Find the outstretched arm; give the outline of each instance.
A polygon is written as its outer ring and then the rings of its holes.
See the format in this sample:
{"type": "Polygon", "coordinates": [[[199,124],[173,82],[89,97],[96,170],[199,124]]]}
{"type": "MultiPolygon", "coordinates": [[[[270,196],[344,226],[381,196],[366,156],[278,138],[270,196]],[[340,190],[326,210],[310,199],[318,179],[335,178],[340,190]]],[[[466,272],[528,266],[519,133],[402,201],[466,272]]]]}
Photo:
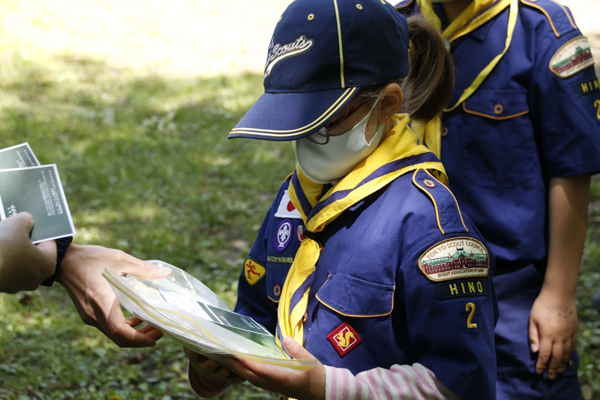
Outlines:
{"type": "Polygon", "coordinates": [[[590,174],[585,174],[569,177],[551,179],[549,194],[549,219],[550,229],[548,263],[542,288],[532,307],[529,323],[529,336],[532,353],[539,352],[536,367],[537,374],[541,374],[548,368],[548,379],[554,379],[557,373],[562,373],[575,350],[578,320],[575,302],[575,295],[580,263],[585,242],[587,226],[587,216],[590,188],[590,174]]]}
{"type": "Polygon", "coordinates": [[[107,281],[101,274],[107,268],[118,273],[130,273],[148,279],[156,279],[165,277],[170,275],[172,271],[143,261],[118,250],[96,246],[70,244],[63,260],[56,280],[67,290],[84,322],[97,328],[120,347],[147,347],[155,345],[155,341],[162,337],[162,332],[148,325],[140,329],[133,329],[143,322],[137,317],[125,318],[115,295],[107,281]]]}

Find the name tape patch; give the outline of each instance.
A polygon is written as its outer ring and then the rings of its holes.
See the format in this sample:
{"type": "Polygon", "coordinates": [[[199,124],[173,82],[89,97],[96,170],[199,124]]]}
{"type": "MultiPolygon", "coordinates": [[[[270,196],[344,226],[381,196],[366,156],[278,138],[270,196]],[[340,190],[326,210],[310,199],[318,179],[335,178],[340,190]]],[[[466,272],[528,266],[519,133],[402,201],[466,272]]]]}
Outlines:
{"type": "Polygon", "coordinates": [[[600,92],[600,86],[599,82],[597,78],[595,79],[578,83],[572,85],[572,90],[574,94],[577,98],[582,96],[600,92]]]}
{"type": "Polygon", "coordinates": [[[478,296],[487,296],[489,292],[489,285],[487,279],[483,278],[477,279],[470,279],[448,282],[439,283],[435,285],[439,299],[445,299],[478,296]]]}
{"type": "Polygon", "coordinates": [[[418,261],[418,266],[425,276],[430,280],[436,282],[458,279],[485,277],[489,275],[489,254],[485,246],[479,241],[470,237],[458,237],[442,241],[431,247],[422,254],[418,261]]]}

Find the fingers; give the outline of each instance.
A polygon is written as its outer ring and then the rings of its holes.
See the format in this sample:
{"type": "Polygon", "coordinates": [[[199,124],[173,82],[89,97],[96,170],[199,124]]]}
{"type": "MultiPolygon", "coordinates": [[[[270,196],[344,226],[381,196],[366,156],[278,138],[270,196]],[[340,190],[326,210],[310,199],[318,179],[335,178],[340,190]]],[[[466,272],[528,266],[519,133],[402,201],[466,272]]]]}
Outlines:
{"type": "Polygon", "coordinates": [[[16,215],[5,220],[3,223],[9,224],[13,224],[24,231],[28,233],[30,232],[34,225],[33,216],[27,212],[21,212],[16,215]]]}
{"type": "Polygon", "coordinates": [[[548,340],[542,340],[540,344],[540,348],[538,354],[538,358],[536,364],[536,373],[542,375],[550,359],[552,352],[552,342],[548,340]]]}
{"type": "Polygon", "coordinates": [[[153,347],[157,342],[150,336],[139,332],[135,329],[126,321],[119,304],[115,298],[109,311],[106,316],[99,304],[92,303],[96,317],[96,322],[100,330],[120,347],[153,347]]]}
{"type": "Polygon", "coordinates": [[[551,356],[550,361],[548,365],[548,379],[554,379],[560,368],[564,369],[564,364],[562,363],[563,353],[563,349],[564,347],[562,342],[554,342],[552,346],[551,352],[551,356]]]}
{"type": "Polygon", "coordinates": [[[192,367],[203,379],[231,384],[236,384],[244,382],[245,379],[233,373],[230,368],[222,364],[218,361],[204,356],[184,347],[184,351],[189,360],[192,367]]]}
{"type": "Polygon", "coordinates": [[[538,328],[536,324],[530,319],[529,324],[529,331],[530,349],[532,353],[536,353],[539,351],[539,347],[540,341],[538,328]]]}
{"type": "Polygon", "coordinates": [[[283,342],[285,348],[292,357],[296,359],[317,359],[311,354],[301,345],[297,342],[290,336],[285,336],[283,342]]]}
{"type": "Polygon", "coordinates": [[[122,269],[121,273],[130,273],[139,277],[147,279],[157,279],[166,277],[172,275],[172,270],[163,266],[159,266],[143,261],[131,256],[128,256],[130,262],[122,269]]]}

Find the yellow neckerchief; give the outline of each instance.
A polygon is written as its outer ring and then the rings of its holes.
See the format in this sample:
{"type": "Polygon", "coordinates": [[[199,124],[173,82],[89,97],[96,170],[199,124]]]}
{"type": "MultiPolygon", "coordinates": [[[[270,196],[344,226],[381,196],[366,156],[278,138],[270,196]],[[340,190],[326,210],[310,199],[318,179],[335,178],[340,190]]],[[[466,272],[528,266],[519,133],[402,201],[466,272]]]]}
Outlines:
{"type": "Polygon", "coordinates": [[[348,208],[371,195],[405,173],[422,168],[436,171],[443,183],[447,184],[447,178],[442,164],[425,145],[419,145],[415,134],[408,126],[409,118],[407,114],[398,114],[390,124],[391,130],[372,154],[326,193],[322,195],[324,186],[308,179],[297,166],[288,189],[288,193],[293,204],[300,211],[305,227],[304,237],[287,276],[281,294],[278,310],[277,344],[285,351],[282,342],[284,336],[292,336],[298,343],[303,344],[303,317],[306,311],[308,296],[314,275],[322,244],[315,240],[315,234],[322,231],[348,208]]]}
{"type": "MultiPolygon", "coordinates": [[[[453,106],[446,108],[444,112],[452,111],[472,95],[491,72],[509,49],[517,19],[518,9],[518,0],[473,0],[451,24],[442,32],[442,36],[451,42],[473,31],[489,21],[506,8],[510,6],[506,40],[504,50],[491,61],[478,75],[453,106]]],[[[439,158],[441,154],[441,119],[437,117],[427,124],[413,123],[412,127],[421,139],[425,141],[439,158]]],[[[422,14],[431,20],[441,30],[441,21],[435,12],[431,2],[427,0],[417,0],[418,6],[422,14]]]]}

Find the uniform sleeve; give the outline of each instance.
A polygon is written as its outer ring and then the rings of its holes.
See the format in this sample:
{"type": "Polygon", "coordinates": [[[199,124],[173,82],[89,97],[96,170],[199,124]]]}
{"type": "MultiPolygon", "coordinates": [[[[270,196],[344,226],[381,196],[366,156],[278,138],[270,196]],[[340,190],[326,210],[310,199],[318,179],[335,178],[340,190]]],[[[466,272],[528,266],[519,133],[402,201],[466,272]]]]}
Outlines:
{"type": "Polygon", "coordinates": [[[414,349],[412,359],[431,371],[442,384],[462,399],[495,399],[496,363],[494,344],[494,329],[497,318],[497,305],[491,279],[493,272],[493,262],[484,240],[472,237],[470,233],[458,235],[437,235],[426,240],[401,262],[401,273],[398,281],[399,291],[396,307],[402,307],[405,311],[405,321],[408,336],[414,349]]]}
{"type": "Polygon", "coordinates": [[[238,292],[238,299],[234,311],[243,315],[249,316],[264,326],[271,332],[275,333],[277,314],[277,303],[268,298],[267,291],[267,281],[266,277],[267,271],[267,251],[269,235],[274,218],[274,214],[279,203],[288,184],[287,181],[281,188],[275,200],[271,206],[264,219],[257,236],[239,277],[238,292]],[[258,272],[262,276],[256,276],[258,272]]]}
{"type": "Polygon", "coordinates": [[[600,171],[600,93],[589,46],[579,30],[574,29],[558,38],[552,30],[548,30],[544,37],[539,39],[538,51],[532,77],[528,100],[537,137],[541,146],[542,162],[550,177],[560,177],[600,171]],[[582,65],[590,65],[569,76],[582,65]]]}
{"type": "Polygon", "coordinates": [[[330,367],[326,366],[326,387],[325,400],[331,400],[377,399],[396,400],[408,399],[417,400],[434,400],[459,399],[455,395],[436,379],[432,371],[417,362],[411,366],[405,365],[394,365],[389,369],[377,368],[359,373],[355,377],[348,369],[330,367]]]}

